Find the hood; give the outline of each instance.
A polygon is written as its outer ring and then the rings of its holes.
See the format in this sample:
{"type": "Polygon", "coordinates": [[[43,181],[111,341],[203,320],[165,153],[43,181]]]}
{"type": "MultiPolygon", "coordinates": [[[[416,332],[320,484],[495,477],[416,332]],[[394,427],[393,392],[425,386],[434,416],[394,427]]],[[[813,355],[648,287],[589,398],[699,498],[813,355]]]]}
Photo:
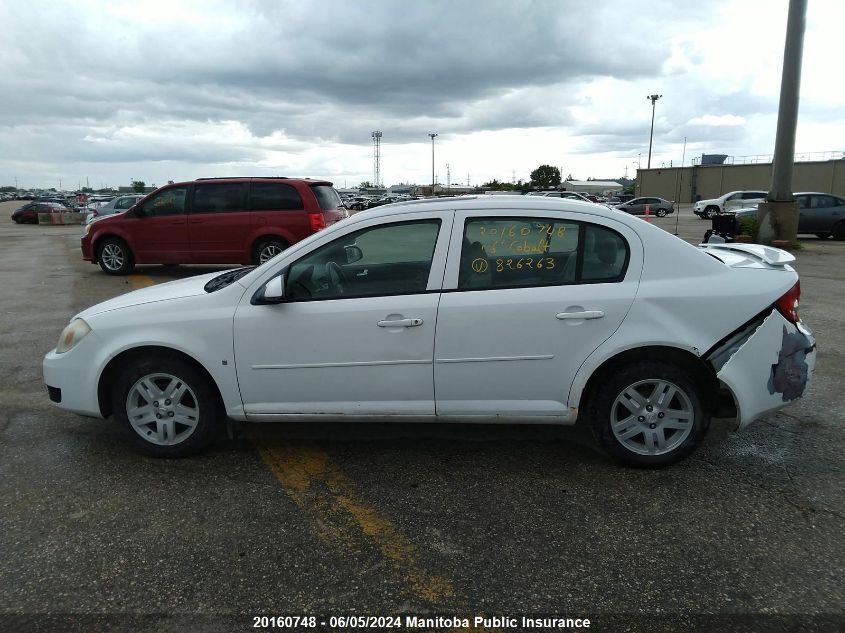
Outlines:
{"type": "Polygon", "coordinates": [[[207,282],[224,271],[217,271],[212,273],[155,285],[130,292],[95,305],[79,313],[75,318],[84,318],[110,311],[144,304],[171,300],[206,294],[204,287],[207,282]]]}

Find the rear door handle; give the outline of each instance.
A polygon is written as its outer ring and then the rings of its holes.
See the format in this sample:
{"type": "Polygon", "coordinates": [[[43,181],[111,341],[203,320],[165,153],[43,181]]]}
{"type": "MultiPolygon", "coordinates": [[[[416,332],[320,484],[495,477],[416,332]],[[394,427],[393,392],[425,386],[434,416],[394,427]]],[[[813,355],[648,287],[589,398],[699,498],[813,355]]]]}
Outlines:
{"type": "Polygon", "coordinates": [[[203,220],[191,220],[190,223],[195,224],[200,224],[204,222],[203,220]]]}
{"type": "Polygon", "coordinates": [[[405,318],[407,319],[389,320],[381,320],[376,324],[380,327],[386,328],[405,327],[416,327],[423,324],[423,319],[419,318],[405,318]]]}
{"type": "Polygon", "coordinates": [[[595,310],[590,311],[572,312],[563,312],[556,314],[556,318],[560,320],[581,320],[602,318],[604,315],[604,311],[595,310]]]}

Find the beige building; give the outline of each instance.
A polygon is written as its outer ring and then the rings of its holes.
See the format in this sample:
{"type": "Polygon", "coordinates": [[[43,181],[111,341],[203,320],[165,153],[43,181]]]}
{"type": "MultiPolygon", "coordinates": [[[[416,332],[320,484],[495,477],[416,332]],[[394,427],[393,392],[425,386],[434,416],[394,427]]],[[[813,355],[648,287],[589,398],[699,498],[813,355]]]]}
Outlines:
{"type": "MultiPolygon", "coordinates": [[[[647,195],[687,203],[700,199],[711,199],[728,192],[739,190],[768,190],[771,182],[772,163],[758,163],[742,165],[695,165],[691,167],[642,169],[637,172],[636,195],[647,195]]],[[[812,191],[845,196],[845,158],[836,160],[800,162],[794,163],[793,178],[793,191],[812,191]]]]}

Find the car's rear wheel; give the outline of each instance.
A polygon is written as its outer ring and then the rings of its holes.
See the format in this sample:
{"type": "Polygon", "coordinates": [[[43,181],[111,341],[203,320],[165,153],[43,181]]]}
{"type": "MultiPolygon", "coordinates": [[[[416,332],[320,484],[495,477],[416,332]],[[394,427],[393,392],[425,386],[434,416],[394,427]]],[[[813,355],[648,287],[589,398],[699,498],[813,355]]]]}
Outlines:
{"type": "Polygon", "coordinates": [[[155,356],[126,367],[118,378],[112,394],[112,404],[115,416],[132,444],[142,451],[154,457],[182,457],[199,452],[213,439],[222,426],[220,407],[216,391],[208,378],[190,364],[182,360],[165,356],[155,356]]]}
{"type": "Polygon", "coordinates": [[[613,457],[628,464],[643,466],[661,466],[675,463],[690,454],[705,435],[709,426],[710,414],[704,405],[695,381],[686,371],[672,364],[656,361],[642,361],[623,366],[605,379],[590,397],[587,410],[593,434],[602,447],[613,457]]]}
{"type": "Polygon", "coordinates": [[[253,264],[260,265],[284,251],[289,245],[278,238],[264,238],[256,243],[253,249],[253,264]]]}
{"type": "Polygon", "coordinates": [[[661,208],[660,208],[656,210],[656,215],[659,217],[664,217],[667,215],[667,211],[665,209],[661,208]]]}
{"type": "Polygon", "coordinates": [[[832,234],[835,240],[841,241],[845,240],[845,221],[839,221],[832,229],[832,234]]]}
{"type": "Polygon", "coordinates": [[[707,206],[704,210],[702,217],[706,219],[710,219],[713,215],[717,215],[719,211],[718,207],[714,206],[707,206]]]}
{"type": "Polygon", "coordinates": [[[106,237],[97,245],[97,260],[102,270],[106,273],[112,275],[125,275],[131,272],[134,267],[134,258],[131,251],[124,241],[118,238],[110,237],[106,237]]]}

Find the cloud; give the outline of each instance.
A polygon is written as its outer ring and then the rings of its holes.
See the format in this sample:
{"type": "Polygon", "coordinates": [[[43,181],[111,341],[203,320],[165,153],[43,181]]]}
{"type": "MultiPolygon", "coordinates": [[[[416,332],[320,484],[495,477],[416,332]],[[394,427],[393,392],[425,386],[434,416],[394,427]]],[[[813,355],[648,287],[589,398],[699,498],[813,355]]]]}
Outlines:
{"type": "MultiPolygon", "coordinates": [[[[750,10],[731,0],[708,3],[678,3],[672,0],[583,2],[574,0],[516,0],[402,2],[387,0],[253,1],[234,3],[221,0],[150,2],[76,0],[72,2],[33,0],[0,5],[0,21],[5,27],[0,50],[0,76],[5,96],[0,102],[0,180],[22,171],[48,174],[97,172],[107,179],[125,179],[149,170],[158,181],[178,168],[189,174],[217,171],[308,170],[310,174],[351,180],[371,178],[370,131],[383,130],[386,156],[412,171],[395,176],[427,182],[428,131],[439,132],[438,143],[455,148],[494,133],[514,144],[529,138],[537,145],[504,154],[564,161],[564,156],[595,157],[613,165],[647,147],[651,112],[645,94],[665,94],[655,110],[655,146],[672,152],[682,140],[747,151],[742,144],[768,144],[761,121],[777,111],[778,48],[769,26],[783,19],[783,7],[758,16],[755,29],[740,28],[750,10]]],[[[841,125],[843,93],[804,73],[817,98],[802,104],[802,113],[841,125]]],[[[480,147],[460,160],[488,166],[480,147]]],[[[809,53],[819,58],[831,50],[812,43],[809,53]]],[[[813,14],[808,23],[815,29],[831,28],[813,14]]],[[[502,167],[531,171],[535,164],[502,167]]]]}

